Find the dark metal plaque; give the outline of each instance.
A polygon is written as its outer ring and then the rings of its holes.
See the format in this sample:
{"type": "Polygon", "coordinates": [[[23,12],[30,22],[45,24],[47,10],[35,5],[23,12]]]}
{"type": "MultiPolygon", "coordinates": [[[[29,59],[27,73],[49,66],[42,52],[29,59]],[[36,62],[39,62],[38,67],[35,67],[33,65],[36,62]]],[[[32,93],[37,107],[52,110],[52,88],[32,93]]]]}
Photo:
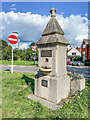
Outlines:
{"type": "Polygon", "coordinates": [[[41,53],[41,57],[52,57],[52,50],[42,50],[41,53]]]}
{"type": "Polygon", "coordinates": [[[48,81],[46,80],[42,80],[42,86],[47,87],[48,87],[48,81]]]}

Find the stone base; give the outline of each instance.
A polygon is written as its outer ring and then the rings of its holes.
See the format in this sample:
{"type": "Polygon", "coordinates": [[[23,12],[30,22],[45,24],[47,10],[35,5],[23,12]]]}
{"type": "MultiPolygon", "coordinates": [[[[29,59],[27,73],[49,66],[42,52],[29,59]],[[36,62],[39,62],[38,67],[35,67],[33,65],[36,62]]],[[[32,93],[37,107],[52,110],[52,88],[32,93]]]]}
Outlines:
{"type": "Polygon", "coordinates": [[[36,79],[35,80],[35,92],[34,90],[35,95],[43,98],[56,104],[57,104],[63,99],[67,97],[68,97],[68,95],[70,91],[70,77],[67,75],[62,75],[60,76],[55,76],[57,77],[49,76],[43,76],[39,77],[36,79]]]}
{"type": "Polygon", "coordinates": [[[79,79],[71,81],[71,88],[70,86],[71,90],[71,95],[75,95],[77,91],[80,91],[84,89],[85,87],[85,78],[81,79],[79,79]]]}

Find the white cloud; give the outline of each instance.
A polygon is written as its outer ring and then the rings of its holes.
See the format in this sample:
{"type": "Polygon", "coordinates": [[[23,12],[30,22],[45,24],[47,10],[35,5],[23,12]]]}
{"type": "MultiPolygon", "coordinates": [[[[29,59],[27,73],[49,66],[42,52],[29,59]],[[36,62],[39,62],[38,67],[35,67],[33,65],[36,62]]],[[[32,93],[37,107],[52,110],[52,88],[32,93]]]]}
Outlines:
{"type": "Polygon", "coordinates": [[[16,11],[16,8],[9,8],[12,10],[16,11]]]}
{"type": "Polygon", "coordinates": [[[87,12],[85,15],[86,16],[88,16],[87,12]]]}
{"type": "Polygon", "coordinates": [[[66,39],[72,44],[70,45],[76,46],[77,45],[81,45],[81,41],[82,43],[83,39],[88,38],[88,34],[87,36],[88,32],[88,18],[86,17],[81,17],[81,15],[72,15],[74,14],[70,15],[69,17],[64,18],[63,15],[57,15],[57,18],[65,34],[66,39]]]}
{"type": "MultiPolygon", "coordinates": [[[[46,25],[50,19],[50,16],[43,16],[36,14],[31,14],[31,12],[23,13],[19,13],[21,12],[16,13],[13,11],[6,13],[5,12],[1,12],[0,15],[0,19],[2,15],[2,39],[7,40],[8,36],[11,32],[17,32],[19,33],[19,37],[20,41],[35,41],[35,42],[39,40],[44,29],[46,25]]],[[[86,16],[84,17],[83,17],[80,15],[73,15],[73,14],[68,17],[64,17],[63,14],[59,14],[61,15],[56,15],[56,17],[65,34],[65,38],[72,44],[70,45],[81,45],[81,43],[83,40],[83,39],[87,38],[88,28],[88,20],[86,16]]],[[[0,37],[1,39],[1,35],[0,37]]]]}
{"type": "Polygon", "coordinates": [[[61,15],[65,14],[63,13],[62,11],[61,15]]]}
{"type": "Polygon", "coordinates": [[[77,41],[83,42],[82,41],[83,39],[87,39],[88,38],[88,34],[83,34],[81,35],[76,35],[78,36],[74,39],[77,41]]]}
{"type": "MultiPolygon", "coordinates": [[[[27,49],[28,45],[29,44],[24,43],[24,44],[19,45],[19,49],[27,49]]],[[[19,43],[15,44],[13,48],[16,49],[14,48],[18,48],[18,44],[19,43]]]]}
{"type": "Polygon", "coordinates": [[[25,43],[21,45],[20,44],[19,49],[26,49],[28,45],[28,44],[25,43]]]}
{"type": "Polygon", "coordinates": [[[16,4],[12,4],[11,6],[14,7],[12,6],[16,6],[16,4]]]}

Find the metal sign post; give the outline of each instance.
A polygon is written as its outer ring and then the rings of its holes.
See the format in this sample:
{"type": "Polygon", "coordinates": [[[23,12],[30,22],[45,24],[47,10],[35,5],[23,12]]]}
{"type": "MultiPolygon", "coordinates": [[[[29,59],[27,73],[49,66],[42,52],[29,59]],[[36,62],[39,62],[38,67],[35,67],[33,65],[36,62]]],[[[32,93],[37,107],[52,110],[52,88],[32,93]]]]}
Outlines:
{"type": "Polygon", "coordinates": [[[35,53],[34,55],[34,66],[35,64],[35,53]]]}
{"type": "Polygon", "coordinates": [[[11,69],[11,73],[13,73],[13,44],[12,46],[12,62],[11,69]]]}
{"type": "Polygon", "coordinates": [[[27,64],[26,59],[26,53],[27,49],[25,49],[25,64],[27,64]]]}
{"type": "Polygon", "coordinates": [[[34,57],[34,66],[35,64],[35,54],[37,53],[33,53],[34,57]]]}
{"type": "Polygon", "coordinates": [[[12,46],[12,60],[11,69],[11,73],[13,73],[13,44],[16,44],[18,41],[18,39],[15,35],[11,34],[10,36],[9,34],[8,40],[10,44],[11,42],[12,46]]]}
{"type": "MultiPolygon", "coordinates": [[[[32,46],[32,50],[35,52],[37,48],[36,46],[32,46]]],[[[35,64],[35,54],[37,53],[33,53],[34,55],[34,66],[35,64]]]]}

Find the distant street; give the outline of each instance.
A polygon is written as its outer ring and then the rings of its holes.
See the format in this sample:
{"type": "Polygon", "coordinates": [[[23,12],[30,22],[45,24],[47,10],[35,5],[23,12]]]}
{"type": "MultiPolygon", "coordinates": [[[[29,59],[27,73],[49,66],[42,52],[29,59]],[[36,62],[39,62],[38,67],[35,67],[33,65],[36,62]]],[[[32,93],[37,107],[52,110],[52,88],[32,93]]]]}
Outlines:
{"type": "MultiPolygon", "coordinates": [[[[73,72],[71,73],[76,72],[84,75],[84,77],[90,80],[90,67],[78,66],[67,66],[67,71],[69,72],[73,72]]],[[[14,72],[24,72],[37,73],[37,72],[39,68],[40,67],[32,66],[28,66],[18,65],[14,65],[14,72]]],[[[11,67],[10,65],[0,65],[1,67],[0,66],[0,71],[10,71],[11,67]]]]}
{"type": "Polygon", "coordinates": [[[72,72],[72,73],[75,72],[81,74],[83,74],[85,78],[90,80],[90,65],[89,67],[87,66],[83,67],[85,66],[67,66],[67,71],[72,72]]]}
{"type": "MultiPolygon", "coordinates": [[[[37,72],[39,68],[39,67],[34,66],[30,66],[18,65],[14,65],[14,72],[24,72],[37,73],[37,72]]],[[[10,71],[11,69],[11,65],[1,65],[0,70],[1,72],[1,70],[4,71],[10,71]]]]}

